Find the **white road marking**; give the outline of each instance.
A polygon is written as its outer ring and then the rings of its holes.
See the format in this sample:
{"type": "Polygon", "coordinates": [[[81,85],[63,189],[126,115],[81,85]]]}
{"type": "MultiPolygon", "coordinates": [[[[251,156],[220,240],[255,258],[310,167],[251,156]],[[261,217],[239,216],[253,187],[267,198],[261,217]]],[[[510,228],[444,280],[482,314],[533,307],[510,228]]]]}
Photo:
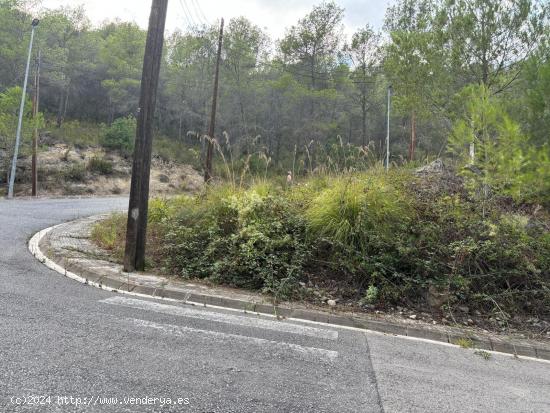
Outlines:
{"type": "Polygon", "coordinates": [[[240,335],[207,330],[198,329],[189,327],[166,324],[162,324],[134,318],[128,318],[124,320],[129,322],[140,328],[152,328],[160,331],[163,333],[180,337],[189,338],[190,334],[208,336],[223,341],[233,340],[259,346],[263,348],[269,347],[270,352],[282,351],[287,355],[289,350],[299,356],[310,361],[334,362],[338,356],[338,352],[319,348],[303,346],[296,344],[240,335]]]}
{"type": "Polygon", "coordinates": [[[231,314],[221,313],[200,309],[188,308],[135,299],[117,296],[102,300],[99,302],[115,305],[151,311],[166,314],[206,320],[228,324],[244,326],[295,334],[330,340],[337,340],[339,335],[337,331],[306,326],[288,323],[287,322],[263,319],[252,316],[239,316],[231,314]]]}
{"type": "MultiPolygon", "coordinates": [[[[242,314],[243,310],[189,301],[183,301],[178,299],[163,297],[153,297],[149,295],[129,291],[119,290],[91,281],[66,269],[47,257],[41,250],[39,244],[42,238],[55,228],[64,224],[59,224],[54,226],[43,229],[34,234],[29,241],[28,246],[29,252],[39,261],[47,267],[68,278],[87,285],[104,290],[128,296],[160,300],[167,302],[184,303],[212,309],[218,309],[242,314]]],[[[384,333],[369,329],[328,323],[297,318],[289,317],[286,321],[295,321],[312,325],[327,326],[341,330],[359,332],[364,334],[387,335],[394,336],[401,339],[423,342],[427,344],[460,348],[458,345],[445,342],[415,337],[384,333]]],[[[497,351],[485,350],[490,353],[516,359],[536,362],[550,364],[550,360],[545,359],[507,353],[497,351]]],[[[267,317],[274,318],[274,315],[261,313],[262,316],[267,317]]]]}

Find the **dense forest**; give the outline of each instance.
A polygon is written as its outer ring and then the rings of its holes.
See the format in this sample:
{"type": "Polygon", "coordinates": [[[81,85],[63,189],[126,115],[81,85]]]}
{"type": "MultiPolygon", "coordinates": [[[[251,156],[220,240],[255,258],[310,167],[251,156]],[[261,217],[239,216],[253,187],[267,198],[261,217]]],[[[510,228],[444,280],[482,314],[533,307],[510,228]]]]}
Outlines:
{"type": "MultiPolygon", "coordinates": [[[[385,152],[387,90],[392,89],[391,138],[391,161],[400,164],[408,160],[423,160],[452,154],[458,159],[466,155],[468,143],[476,142],[480,151],[492,151],[505,158],[513,152],[538,163],[548,162],[548,132],[550,128],[550,61],[548,3],[541,0],[513,0],[505,2],[490,0],[398,0],[387,11],[382,33],[366,25],[351,36],[344,35],[344,10],[333,2],[322,2],[289,28],[282,39],[272,39],[265,31],[244,17],[230,20],[225,29],[221,71],[219,108],[216,137],[222,145],[232,145],[233,156],[262,153],[278,171],[286,171],[293,163],[295,170],[314,169],[334,144],[351,144],[375,159],[382,159],[385,152]]],[[[134,23],[115,20],[94,28],[82,8],[63,8],[42,13],[33,55],[41,54],[41,111],[45,114],[46,128],[60,127],[66,120],[110,124],[117,119],[136,115],[146,32],[134,23]]],[[[167,34],[157,107],[156,126],[158,133],[186,145],[198,145],[199,139],[207,130],[219,23],[167,34]]],[[[0,5],[0,148],[6,155],[12,150],[18,89],[22,83],[32,17],[39,2],[27,0],[1,0],[0,5]]],[[[516,157],[501,164],[508,171],[518,161],[516,157]]]]}

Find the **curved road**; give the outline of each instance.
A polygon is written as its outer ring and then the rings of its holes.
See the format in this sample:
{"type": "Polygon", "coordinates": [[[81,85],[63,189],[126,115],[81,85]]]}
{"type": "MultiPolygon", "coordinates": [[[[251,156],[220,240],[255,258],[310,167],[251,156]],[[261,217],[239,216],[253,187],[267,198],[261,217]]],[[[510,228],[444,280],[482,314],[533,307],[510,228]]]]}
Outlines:
{"type": "Polygon", "coordinates": [[[38,230],[74,218],[126,207],[127,200],[122,198],[102,199],[22,200],[0,202],[0,411],[119,412],[442,412],[450,411],[509,412],[550,412],[550,364],[498,355],[486,361],[469,350],[415,340],[326,326],[277,321],[268,317],[247,316],[230,311],[200,308],[118,295],[82,285],[49,270],[31,256],[27,249],[27,240],[38,230]]]}

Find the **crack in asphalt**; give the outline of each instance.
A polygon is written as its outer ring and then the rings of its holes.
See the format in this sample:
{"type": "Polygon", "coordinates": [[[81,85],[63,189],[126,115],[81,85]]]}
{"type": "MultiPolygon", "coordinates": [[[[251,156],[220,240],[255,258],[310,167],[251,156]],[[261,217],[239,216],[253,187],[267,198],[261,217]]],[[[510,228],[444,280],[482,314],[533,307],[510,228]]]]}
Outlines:
{"type": "Polygon", "coordinates": [[[364,334],[367,359],[367,376],[371,384],[374,388],[376,393],[376,398],[380,413],[385,413],[383,404],[382,399],[380,395],[377,378],[376,377],[376,373],[373,366],[371,354],[370,349],[368,342],[367,333],[365,332],[364,334]]]}

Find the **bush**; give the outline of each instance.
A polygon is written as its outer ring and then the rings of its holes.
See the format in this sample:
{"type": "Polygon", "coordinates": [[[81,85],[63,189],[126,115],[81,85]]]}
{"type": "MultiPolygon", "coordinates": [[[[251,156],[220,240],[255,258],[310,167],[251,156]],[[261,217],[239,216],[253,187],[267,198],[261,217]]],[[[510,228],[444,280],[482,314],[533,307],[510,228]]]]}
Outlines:
{"type": "Polygon", "coordinates": [[[75,147],[82,148],[100,145],[101,133],[103,125],[94,123],[75,120],[71,120],[63,123],[61,128],[56,128],[51,131],[52,135],[64,142],[70,145],[74,145],[75,147]]]}
{"type": "Polygon", "coordinates": [[[101,158],[97,156],[93,156],[88,162],[87,166],[88,170],[94,173],[102,174],[103,175],[107,175],[112,174],[113,170],[113,166],[112,162],[104,158],[101,158]]]}
{"type": "Polygon", "coordinates": [[[412,209],[405,193],[397,190],[390,176],[378,172],[367,175],[340,177],[332,180],[326,189],[321,190],[319,195],[315,197],[306,210],[306,215],[310,232],[316,237],[327,238],[351,248],[366,251],[372,233],[375,232],[380,235],[390,236],[401,227],[408,224],[412,218],[412,209]]]}
{"type": "Polygon", "coordinates": [[[463,304],[486,313],[497,312],[502,316],[518,313],[547,314],[550,307],[550,239],[546,221],[536,225],[529,216],[510,213],[496,202],[481,204],[468,196],[467,191],[450,189],[455,180],[434,191],[437,181],[429,177],[420,182],[408,172],[396,171],[387,174],[375,168],[370,173],[312,179],[288,189],[264,181],[246,190],[228,186],[211,186],[196,197],[183,196],[167,200],[152,200],[149,213],[149,260],[165,271],[187,277],[205,278],[218,283],[264,291],[280,299],[294,296],[300,293],[299,281],[311,281],[323,288],[337,291],[341,298],[367,305],[403,305],[426,308],[429,289],[446,292],[446,304],[453,306],[463,304]]]}
{"type": "Polygon", "coordinates": [[[132,116],[117,119],[103,132],[103,144],[106,148],[119,150],[126,154],[130,154],[132,152],[134,145],[136,130],[136,119],[132,116]]]}
{"type": "Polygon", "coordinates": [[[65,170],[63,174],[65,179],[70,181],[77,182],[84,182],[86,179],[86,169],[84,164],[78,163],[74,163],[65,170]]]}
{"type": "Polygon", "coordinates": [[[215,196],[204,198],[200,204],[187,202],[185,206],[176,213],[176,218],[165,223],[170,229],[167,234],[167,250],[168,266],[184,276],[207,277],[216,282],[247,288],[258,289],[271,293],[278,297],[287,297],[294,291],[304,265],[306,255],[305,232],[305,223],[301,217],[284,198],[268,195],[262,196],[252,190],[221,198],[215,196]]]}

